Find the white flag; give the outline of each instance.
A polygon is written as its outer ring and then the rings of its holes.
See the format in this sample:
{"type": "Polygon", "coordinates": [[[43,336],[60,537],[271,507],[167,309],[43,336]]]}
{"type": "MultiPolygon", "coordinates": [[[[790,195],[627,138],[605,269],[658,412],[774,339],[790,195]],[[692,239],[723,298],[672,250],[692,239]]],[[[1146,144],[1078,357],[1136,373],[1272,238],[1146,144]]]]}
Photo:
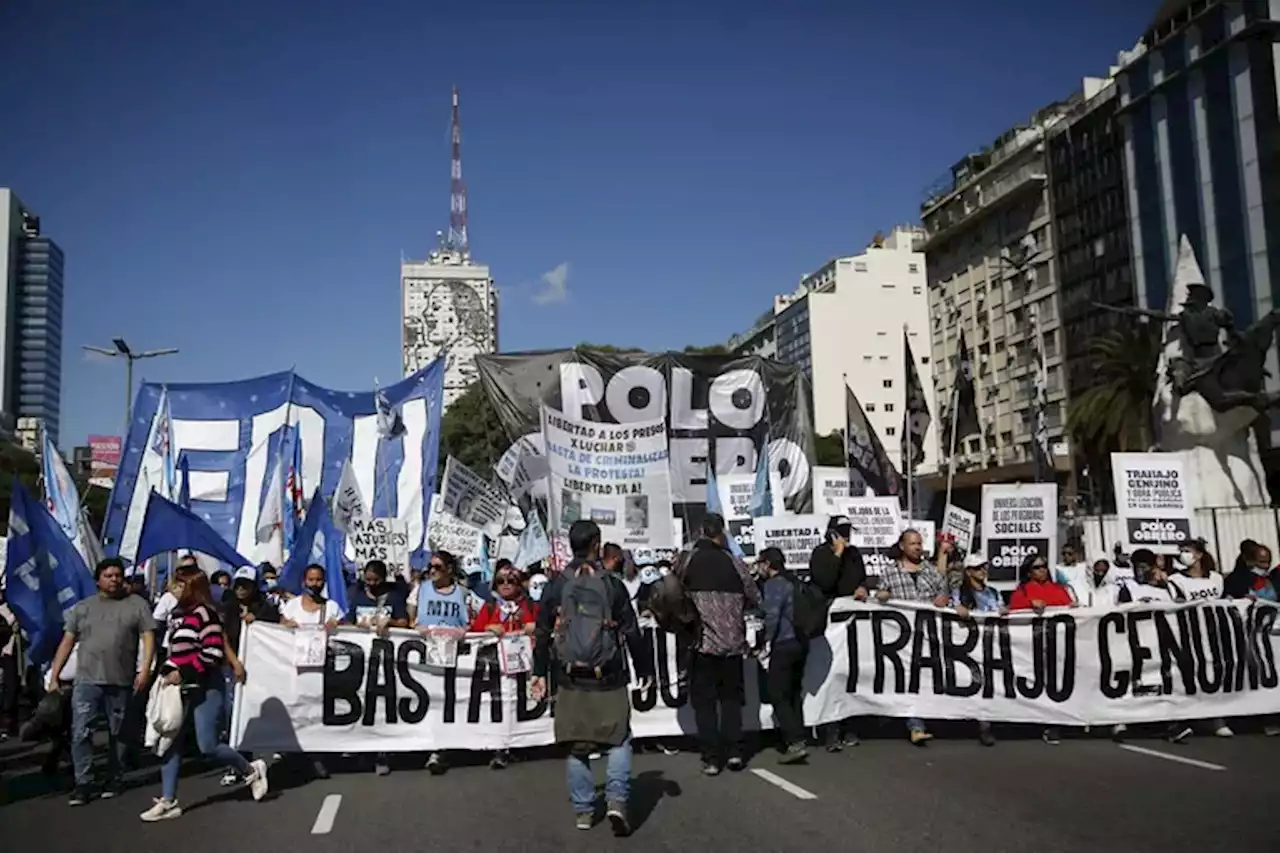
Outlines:
{"type": "Polygon", "coordinates": [[[335,527],[344,533],[350,533],[353,520],[368,518],[368,511],[350,460],[344,461],[339,481],[332,497],[331,514],[335,527]]]}
{"type": "Polygon", "coordinates": [[[255,530],[256,540],[259,544],[265,544],[272,539],[273,534],[283,530],[283,495],[284,489],[282,460],[277,459],[273,466],[271,475],[268,481],[267,493],[260,510],[255,530]]]}

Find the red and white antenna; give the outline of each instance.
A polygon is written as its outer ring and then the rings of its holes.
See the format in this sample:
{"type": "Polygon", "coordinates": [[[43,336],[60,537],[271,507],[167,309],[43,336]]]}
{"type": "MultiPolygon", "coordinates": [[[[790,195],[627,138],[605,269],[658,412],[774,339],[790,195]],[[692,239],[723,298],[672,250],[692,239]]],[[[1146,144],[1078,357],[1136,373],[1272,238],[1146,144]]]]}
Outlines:
{"type": "Polygon", "coordinates": [[[450,223],[446,244],[447,248],[460,252],[464,257],[469,256],[469,245],[467,221],[467,191],[462,175],[460,118],[459,113],[459,93],[456,85],[452,91],[451,134],[451,202],[450,223]]]}

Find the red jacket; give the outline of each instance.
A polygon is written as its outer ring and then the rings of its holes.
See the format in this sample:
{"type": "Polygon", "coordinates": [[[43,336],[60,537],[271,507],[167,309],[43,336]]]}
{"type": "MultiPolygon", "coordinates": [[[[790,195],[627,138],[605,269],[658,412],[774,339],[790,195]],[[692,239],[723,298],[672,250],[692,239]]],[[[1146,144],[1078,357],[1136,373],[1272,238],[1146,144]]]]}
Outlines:
{"type": "Polygon", "coordinates": [[[469,630],[473,632],[483,632],[493,625],[502,625],[507,632],[524,629],[526,626],[535,624],[538,612],[538,604],[523,596],[520,600],[518,612],[504,620],[498,601],[488,601],[475,616],[469,630]]]}
{"type": "Polygon", "coordinates": [[[1071,606],[1074,602],[1070,592],[1066,585],[1050,581],[1044,582],[1029,581],[1018,586],[1013,592],[1009,602],[1010,610],[1032,609],[1032,601],[1040,601],[1047,607],[1071,606]]]}

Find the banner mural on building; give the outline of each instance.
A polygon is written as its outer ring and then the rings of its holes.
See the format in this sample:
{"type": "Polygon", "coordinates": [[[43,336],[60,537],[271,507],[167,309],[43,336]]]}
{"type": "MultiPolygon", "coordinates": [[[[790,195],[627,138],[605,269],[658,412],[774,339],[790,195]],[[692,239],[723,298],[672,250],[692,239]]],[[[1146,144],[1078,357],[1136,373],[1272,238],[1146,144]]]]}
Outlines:
{"type": "MultiPolygon", "coordinates": [[[[810,726],[866,715],[1080,726],[1130,724],[1280,713],[1276,622],[1280,609],[1273,604],[1217,601],[1190,605],[1133,605],[1113,610],[1074,609],[961,619],[952,611],[904,603],[880,605],[835,601],[825,636],[815,640],[805,676],[804,722],[810,726]]],[[[323,667],[298,668],[293,630],[256,622],[246,627],[242,652],[246,669],[255,674],[237,691],[231,744],[242,751],[299,753],[517,749],[553,743],[552,706],[528,698],[528,676],[502,674],[493,638],[471,637],[458,645],[455,667],[429,666],[427,642],[410,631],[394,631],[385,640],[365,631],[342,629],[331,637],[323,667]]],[[[649,628],[646,646],[654,650],[657,678],[647,690],[632,689],[632,731],[637,738],[691,734],[692,720],[674,638],[649,628]]],[[[746,660],[746,728],[771,728],[772,711],[756,659],[746,660]]]]}
{"type": "Polygon", "coordinates": [[[1188,480],[1184,456],[1178,453],[1160,452],[1156,453],[1112,453],[1111,457],[1117,514],[1120,518],[1124,549],[1128,552],[1138,548],[1147,548],[1157,553],[1176,553],[1180,546],[1191,541],[1194,502],[1191,495],[1192,483],[1188,480]]]}
{"type": "Polygon", "coordinates": [[[1057,484],[1049,483],[1015,483],[1011,484],[984,484],[982,488],[982,545],[989,562],[989,579],[996,581],[1016,581],[1019,568],[1025,558],[1032,552],[1042,554],[1052,566],[1058,558],[1057,484]]]}
{"type": "Polygon", "coordinates": [[[610,424],[578,420],[544,407],[544,442],[550,474],[549,528],[552,535],[566,535],[572,523],[584,518],[599,524],[604,542],[615,542],[623,547],[677,547],[671,520],[671,489],[667,431],[663,419],[610,424]]]}
{"type": "MultiPolygon", "coordinates": [[[[498,471],[510,487],[512,479],[529,485],[545,474],[540,421],[542,404],[573,419],[609,424],[667,419],[674,514],[695,530],[705,509],[706,469],[709,449],[713,449],[719,475],[754,472],[757,456],[768,440],[771,463],[778,475],[788,510],[805,513],[811,504],[810,472],[814,455],[809,381],[798,368],[758,357],[741,358],[687,354],[606,353],[584,349],[481,356],[476,359],[481,382],[512,443],[526,439],[520,451],[499,462],[498,471]]],[[[530,485],[535,498],[546,498],[530,485]]]]}
{"type": "Polygon", "coordinates": [[[386,439],[379,433],[374,393],[337,391],[323,388],[289,371],[228,383],[144,384],[139,392],[104,527],[106,551],[132,560],[150,491],[163,487],[166,446],[173,460],[184,454],[190,467],[191,508],[241,553],[252,557],[256,547],[255,528],[286,422],[299,428],[302,458],[301,492],[309,496],[318,488],[328,498],[338,486],[345,460],[350,458],[361,493],[370,499],[372,516],[398,518],[406,524],[410,560],[417,566],[424,558],[424,540],[432,496],[435,492],[444,365],[437,361],[404,380],[379,389],[404,429],[386,439]],[[156,424],[166,417],[172,426],[172,442],[156,440],[156,424]],[[162,395],[169,411],[162,412],[162,395]]]}

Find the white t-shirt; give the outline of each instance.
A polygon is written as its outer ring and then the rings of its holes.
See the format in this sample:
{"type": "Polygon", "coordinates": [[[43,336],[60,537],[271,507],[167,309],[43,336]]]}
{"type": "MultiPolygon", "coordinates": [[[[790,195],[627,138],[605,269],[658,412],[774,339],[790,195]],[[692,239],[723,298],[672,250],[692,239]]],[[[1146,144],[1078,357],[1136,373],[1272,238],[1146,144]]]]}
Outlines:
{"type": "Polygon", "coordinates": [[[162,647],[168,649],[170,645],[170,638],[167,628],[170,617],[177,606],[178,601],[171,591],[166,591],[157,602],[153,611],[153,617],[159,625],[165,626],[162,647]]]}
{"type": "Polygon", "coordinates": [[[288,601],[284,606],[281,612],[282,619],[288,620],[299,625],[322,625],[332,621],[340,620],[343,616],[337,604],[331,600],[326,600],[323,610],[307,611],[303,609],[301,596],[296,596],[288,601]]]}
{"type": "Polygon", "coordinates": [[[1171,576],[1168,582],[1169,589],[1174,590],[1177,600],[1186,602],[1220,599],[1223,594],[1224,582],[1223,575],[1217,572],[1212,572],[1208,578],[1195,578],[1180,574],[1171,576]]]}
{"type": "Polygon", "coordinates": [[[1170,602],[1175,600],[1173,591],[1169,588],[1164,588],[1140,583],[1132,579],[1122,579],[1120,583],[1121,587],[1127,590],[1133,603],[1170,602]]]}

